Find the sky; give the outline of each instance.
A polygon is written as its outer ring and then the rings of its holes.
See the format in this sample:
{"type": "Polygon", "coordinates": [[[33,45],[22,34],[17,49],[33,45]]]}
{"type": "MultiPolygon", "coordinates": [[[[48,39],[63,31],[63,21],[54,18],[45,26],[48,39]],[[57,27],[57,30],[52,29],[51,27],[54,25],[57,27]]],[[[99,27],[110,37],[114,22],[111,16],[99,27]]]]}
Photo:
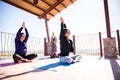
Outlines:
{"type": "MultiPolygon", "coordinates": [[[[65,9],[60,13],[58,14],[49,21],[48,24],[50,37],[53,31],[57,37],[59,37],[60,29],[60,19],[58,18],[63,17],[63,19],[64,19],[68,29],[70,29],[71,33],[71,35],[79,35],[88,34],[92,34],[100,32],[106,32],[106,26],[105,22],[104,9],[103,0],[77,0],[76,2],[65,9]]],[[[38,19],[38,17],[34,15],[24,11],[20,9],[5,3],[0,0],[0,32],[5,32],[12,33],[16,34],[16,33],[21,26],[22,26],[22,22],[25,21],[26,26],[29,32],[30,36],[35,36],[44,38],[45,36],[46,38],[46,32],[44,19],[38,19]]],[[[118,29],[120,29],[120,0],[108,0],[109,10],[110,19],[111,31],[115,31],[118,29]]]]}

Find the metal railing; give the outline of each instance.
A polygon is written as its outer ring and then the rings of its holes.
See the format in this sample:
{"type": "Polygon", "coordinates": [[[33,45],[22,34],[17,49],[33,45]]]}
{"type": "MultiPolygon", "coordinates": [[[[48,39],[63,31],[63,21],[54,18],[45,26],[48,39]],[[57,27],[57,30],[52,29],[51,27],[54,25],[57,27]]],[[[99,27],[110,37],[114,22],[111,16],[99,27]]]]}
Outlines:
{"type": "MultiPolygon", "coordinates": [[[[76,49],[74,50],[77,50],[73,53],[77,53],[91,55],[101,55],[101,53],[104,54],[104,50],[103,39],[106,38],[106,33],[101,33],[101,46],[103,47],[100,47],[100,33],[95,33],[97,34],[93,34],[79,35],[75,35],[73,41],[76,44],[74,44],[76,49]]],[[[0,32],[0,57],[6,56],[10,56],[14,54],[13,53],[15,52],[15,45],[14,40],[16,35],[14,34],[2,32],[0,32]]],[[[36,37],[29,37],[27,44],[28,49],[28,53],[34,53],[41,54],[45,54],[44,52],[45,48],[44,50],[45,47],[44,44],[45,46],[44,42],[44,38],[36,37]]],[[[116,41],[117,54],[118,52],[120,56],[120,48],[119,50],[120,44],[118,46],[118,44],[120,40],[118,42],[118,33],[120,36],[119,29],[116,33],[116,31],[111,32],[112,37],[115,37],[116,41]]]]}
{"type": "MultiPolygon", "coordinates": [[[[92,34],[80,35],[76,35],[75,37],[76,41],[75,39],[76,49],[76,53],[84,54],[91,55],[98,55],[102,56],[104,53],[104,48],[103,39],[106,38],[106,33],[95,33],[97,34],[92,34]],[[102,49],[100,49],[100,36],[101,38],[101,44],[102,48],[101,46],[102,49]],[[103,53],[102,55],[100,54],[103,53]]],[[[120,30],[111,32],[111,36],[114,37],[115,37],[116,41],[116,45],[117,53],[119,53],[120,54],[119,50],[118,41],[118,36],[116,35],[120,34],[120,33],[116,33],[120,30]]]]}
{"type": "MultiPolygon", "coordinates": [[[[14,54],[15,50],[15,43],[14,40],[15,42],[15,37],[16,35],[11,33],[1,32],[0,33],[0,57],[8,57],[14,54]]],[[[32,37],[30,36],[28,40],[27,45],[28,53],[35,53],[40,54],[44,54],[44,39],[39,37],[32,37]]]]}
{"type": "Polygon", "coordinates": [[[95,55],[99,55],[100,51],[99,45],[100,47],[99,40],[99,34],[87,34],[85,35],[77,35],[76,38],[76,53],[84,54],[95,55]]]}

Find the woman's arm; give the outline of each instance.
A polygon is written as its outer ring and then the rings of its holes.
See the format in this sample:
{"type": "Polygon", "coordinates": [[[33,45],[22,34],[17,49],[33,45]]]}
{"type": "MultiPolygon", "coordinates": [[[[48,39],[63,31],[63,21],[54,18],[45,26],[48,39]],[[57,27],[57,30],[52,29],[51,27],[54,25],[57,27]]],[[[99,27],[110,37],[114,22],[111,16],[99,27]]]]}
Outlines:
{"type": "Polygon", "coordinates": [[[27,41],[29,37],[29,34],[27,28],[25,28],[26,36],[24,42],[28,42],[27,41]]]}
{"type": "Polygon", "coordinates": [[[15,42],[19,40],[20,38],[20,34],[23,28],[22,26],[18,31],[16,35],[15,42]]]}
{"type": "Polygon", "coordinates": [[[63,32],[65,28],[67,28],[65,23],[64,22],[63,18],[61,16],[60,18],[61,24],[60,37],[60,41],[62,39],[64,35],[63,32]]]}
{"type": "Polygon", "coordinates": [[[29,37],[29,34],[27,29],[25,25],[25,22],[23,22],[23,27],[25,30],[26,36],[24,42],[28,42],[27,41],[29,37]]]}

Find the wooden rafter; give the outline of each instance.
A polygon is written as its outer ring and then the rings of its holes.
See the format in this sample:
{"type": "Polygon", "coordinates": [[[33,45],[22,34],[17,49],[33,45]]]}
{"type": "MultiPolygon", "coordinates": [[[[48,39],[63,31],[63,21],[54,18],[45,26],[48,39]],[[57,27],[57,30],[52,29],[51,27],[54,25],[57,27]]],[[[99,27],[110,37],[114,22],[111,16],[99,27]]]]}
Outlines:
{"type": "MultiPolygon", "coordinates": [[[[33,4],[26,0],[24,0],[25,2],[36,7],[37,8],[43,11],[44,13],[45,11],[45,10],[41,8],[34,4],[33,4]]],[[[53,14],[49,13],[51,16],[55,16],[53,14]]],[[[39,16],[39,15],[38,14],[38,16],[39,16]]]]}
{"type": "Polygon", "coordinates": [[[42,17],[43,19],[45,15],[47,15],[47,19],[49,20],[53,17],[59,13],[64,9],[68,7],[70,5],[76,1],[77,0],[38,0],[38,3],[36,4],[35,5],[33,1],[35,0],[2,0],[2,1],[14,6],[28,12],[33,14],[37,16],[41,19],[42,17]]]}
{"type": "Polygon", "coordinates": [[[53,9],[63,1],[64,0],[59,0],[54,4],[47,10],[42,14],[41,14],[40,18],[44,18],[45,14],[46,15],[53,9]]]}
{"type": "Polygon", "coordinates": [[[39,15],[35,13],[24,8],[19,6],[16,4],[12,3],[7,0],[4,0],[4,2],[5,2],[16,7],[28,12],[33,14],[37,16],[39,15]]]}
{"type": "Polygon", "coordinates": [[[65,6],[62,2],[61,5],[65,7],[66,8],[68,7],[66,6],[65,6]]]}
{"type": "MultiPolygon", "coordinates": [[[[43,2],[50,6],[53,6],[44,0],[43,2]]],[[[60,11],[58,9],[54,8],[56,11],[60,13],[60,11]]]]}
{"type": "Polygon", "coordinates": [[[70,0],[71,3],[74,3],[72,2],[74,1],[70,0]]]}

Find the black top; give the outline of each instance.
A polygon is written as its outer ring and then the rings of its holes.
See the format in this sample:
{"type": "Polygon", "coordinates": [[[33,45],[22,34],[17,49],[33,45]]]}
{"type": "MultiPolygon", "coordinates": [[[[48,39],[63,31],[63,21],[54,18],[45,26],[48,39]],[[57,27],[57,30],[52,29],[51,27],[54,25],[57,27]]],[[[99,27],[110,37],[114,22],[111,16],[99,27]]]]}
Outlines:
{"type": "Polygon", "coordinates": [[[63,32],[66,27],[66,25],[62,23],[61,22],[61,26],[60,39],[60,49],[61,53],[60,51],[60,56],[69,56],[69,52],[73,52],[72,40],[69,39],[65,36],[64,36],[63,32]]]}

